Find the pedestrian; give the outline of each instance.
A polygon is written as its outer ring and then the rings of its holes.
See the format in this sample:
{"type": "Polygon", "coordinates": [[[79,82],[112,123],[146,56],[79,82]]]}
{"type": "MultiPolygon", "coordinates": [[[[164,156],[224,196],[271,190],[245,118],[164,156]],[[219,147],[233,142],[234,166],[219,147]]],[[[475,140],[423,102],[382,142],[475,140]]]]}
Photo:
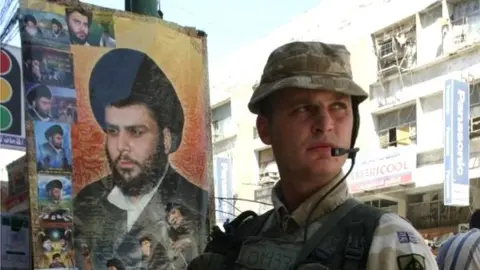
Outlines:
{"type": "Polygon", "coordinates": [[[469,224],[469,230],[464,233],[460,233],[450,238],[444,243],[443,243],[439,249],[437,259],[438,265],[440,270],[475,269],[480,269],[480,209],[477,209],[471,216],[469,224]]]}

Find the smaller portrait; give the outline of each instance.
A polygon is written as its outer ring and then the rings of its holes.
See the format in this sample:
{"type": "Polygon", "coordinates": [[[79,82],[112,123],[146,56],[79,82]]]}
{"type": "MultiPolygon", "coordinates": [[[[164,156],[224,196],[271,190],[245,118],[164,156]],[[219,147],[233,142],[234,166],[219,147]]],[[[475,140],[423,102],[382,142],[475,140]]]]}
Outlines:
{"type": "Polygon", "coordinates": [[[37,172],[48,174],[67,174],[71,173],[72,165],[70,130],[70,125],[63,123],[48,122],[34,121],[34,133],[36,150],[37,168],[37,172]]]}
{"type": "Polygon", "coordinates": [[[72,187],[71,180],[70,176],[50,175],[38,174],[37,180],[38,190],[38,208],[41,215],[49,215],[52,213],[58,213],[60,210],[68,215],[70,215],[72,207],[72,187]]]}
{"type": "Polygon", "coordinates": [[[177,203],[168,203],[166,207],[167,217],[167,223],[169,226],[168,234],[170,239],[170,251],[173,255],[172,257],[174,266],[180,269],[186,267],[199,251],[195,235],[195,228],[198,228],[198,224],[194,224],[196,220],[189,220],[188,217],[193,215],[187,208],[177,203]]]}
{"type": "Polygon", "coordinates": [[[22,48],[23,70],[24,81],[30,83],[40,83],[48,85],[74,89],[73,61],[72,54],[39,46],[30,46],[22,48]]]}
{"type": "Polygon", "coordinates": [[[65,19],[67,23],[70,39],[70,43],[73,45],[78,45],[102,47],[115,48],[116,46],[116,42],[115,38],[113,13],[106,11],[96,10],[80,5],[75,5],[77,6],[67,7],[66,10],[65,19]]]}
{"type": "Polygon", "coordinates": [[[35,84],[25,83],[26,110],[28,119],[36,121],[51,121],[69,123],[73,123],[77,121],[76,93],[75,89],[65,88],[53,86],[49,86],[42,84],[35,84]]]}
{"type": "Polygon", "coordinates": [[[68,49],[70,44],[67,27],[64,16],[58,14],[46,12],[38,10],[28,9],[20,9],[19,24],[22,43],[24,45],[40,45],[42,46],[60,49],[68,49]]]}
{"type": "Polygon", "coordinates": [[[43,227],[37,235],[37,250],[39,250],[42,255],[40,260],[36,263],[36,268],[47,269],[63,269],[67,268],[70,269],[74,266],[73,239],[73,234],[71,224],[66,224],[62,226],[51,226],[43,227]]]}

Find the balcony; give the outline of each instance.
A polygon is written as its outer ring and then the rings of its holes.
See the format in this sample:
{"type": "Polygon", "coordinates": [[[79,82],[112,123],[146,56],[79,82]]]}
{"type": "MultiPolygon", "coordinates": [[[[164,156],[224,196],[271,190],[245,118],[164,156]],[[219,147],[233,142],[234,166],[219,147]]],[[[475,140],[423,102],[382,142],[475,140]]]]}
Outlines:
{"type": "Polygon", "coordinates": [[[445,38],[444,51],[449,54],[454,53],[459,50],[466,47],[480,42],[480,9],[459,18],[446,23],[445,28],[445,38]]]}

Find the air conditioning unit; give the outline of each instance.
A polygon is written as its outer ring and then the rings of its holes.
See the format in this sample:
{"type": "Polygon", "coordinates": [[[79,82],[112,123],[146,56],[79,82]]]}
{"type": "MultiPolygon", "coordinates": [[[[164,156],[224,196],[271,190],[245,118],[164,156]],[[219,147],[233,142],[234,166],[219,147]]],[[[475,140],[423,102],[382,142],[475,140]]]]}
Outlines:
{"type": "Polygon", "coordinates": [[[277,182],[280,178],[278,172],[263,172],[258,176],[260,176],[259,183],[260,186],[264,186],[271,185],[277,182]]]}
{"type": "Polygon", "coordinates": [[[480,117],[475,117],[470,120],[469,131],[470,129],[470,134],[473,136],[480,135],[480,117]]]}

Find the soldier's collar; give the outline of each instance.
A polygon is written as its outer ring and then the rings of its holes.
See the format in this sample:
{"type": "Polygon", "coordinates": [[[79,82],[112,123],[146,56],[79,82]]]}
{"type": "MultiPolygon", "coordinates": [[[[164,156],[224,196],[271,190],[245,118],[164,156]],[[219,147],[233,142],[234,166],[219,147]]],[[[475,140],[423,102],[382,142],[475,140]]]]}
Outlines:
{"type": "Polygon", "coordinates": [[[272,190],[272,201],[275,213],[281,222],[283,222],[287,219],[293,219],[300,227],[304,226],[307,217],[313,207],[315,208],[311,216],[310,220],[313,221],[332,211],[352,196],[349,194],[346,180],[342,183],[333,191],[326,198],[315,207],[315,203],[322,197],[336,184],[346,175],[342,172],[326,185],[321,188],[306,200],[290,214],[289,212],[284,204],[280,188],[280,182],[281,180],[276,183],[272,190]]]}

